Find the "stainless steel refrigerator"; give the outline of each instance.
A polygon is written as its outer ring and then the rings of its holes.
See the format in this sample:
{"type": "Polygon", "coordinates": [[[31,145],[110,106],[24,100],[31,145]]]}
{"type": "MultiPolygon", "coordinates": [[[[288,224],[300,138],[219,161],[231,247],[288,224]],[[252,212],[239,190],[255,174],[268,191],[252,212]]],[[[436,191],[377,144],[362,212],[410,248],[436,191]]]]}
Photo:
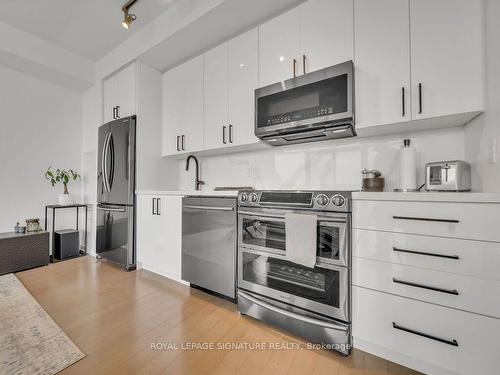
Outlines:
{"type": "Polygon", "coordinates": [[[98,258],[104,258],[123,266],[128,270],[136,269],[135,234],[135,164],[136,116],[126,118],[118,119],[101,126],[98,131],[98,161],[97,192],[97,206],[96,251],[98,258]]]}

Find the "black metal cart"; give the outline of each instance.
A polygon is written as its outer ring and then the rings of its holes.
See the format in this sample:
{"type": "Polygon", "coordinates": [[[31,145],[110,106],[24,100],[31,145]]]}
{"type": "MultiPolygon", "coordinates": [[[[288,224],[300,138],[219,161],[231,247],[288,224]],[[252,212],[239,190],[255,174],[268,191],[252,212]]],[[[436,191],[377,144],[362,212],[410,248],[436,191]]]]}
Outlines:
{"type": "Polygon", "coordinates": [[[71,208],[76,209],[76,230],[79,230],[79,214],[80,208],[85,208],[85,223],[84,246],[84,251],[80,250],[80,255],[87,255],[87,247],[88,243],[87,239],[88,233],[88,206],[84,204],[72,204],[70,205],[45,205],[45,231],[49,231],[51,240],[51,252],[50,259],[52,263],[54,260],[54,236],[56,221],[56,211],[59,209],[67,209],[71,208]],[[52,212],[52,226],[50,230],[48,230],[48,212],[50,209],[52,212]]]}

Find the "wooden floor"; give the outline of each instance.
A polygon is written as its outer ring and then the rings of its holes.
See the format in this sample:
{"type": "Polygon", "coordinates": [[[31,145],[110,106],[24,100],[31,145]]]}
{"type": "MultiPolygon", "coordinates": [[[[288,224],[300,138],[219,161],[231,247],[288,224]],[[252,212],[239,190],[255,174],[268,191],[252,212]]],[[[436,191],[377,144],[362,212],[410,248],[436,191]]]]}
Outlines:
{"type": "Polygon", "coordinates": [[[48,313],[87,356],[83,359],[65,370],[60,374],[274,374],[326,374],[330,375],[351,374],[418,374],[413,371],[357,350],[350,357],[345,358],[334,352],[300,349],[286,350],[181,350],[182,343],[273,343],[277,344],[292,343],[306,345],[301,340],[274,329],[254,319],[238,315],[234,304],[203,293],[144,270],[127,272],[106,262],[87,256],[19,273],[18,277],[48,313]],[[178,344],[178,349],[152,350],[151,343],[178,344]]]}

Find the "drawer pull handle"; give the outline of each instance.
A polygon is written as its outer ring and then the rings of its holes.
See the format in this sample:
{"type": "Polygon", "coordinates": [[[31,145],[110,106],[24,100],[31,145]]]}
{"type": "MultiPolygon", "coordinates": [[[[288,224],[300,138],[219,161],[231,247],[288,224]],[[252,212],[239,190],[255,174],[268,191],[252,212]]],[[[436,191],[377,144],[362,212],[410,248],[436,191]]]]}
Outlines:
{"type": "Polygon", "coordinates": [[[456,295],[459,295],[459,292],[455,289],[452,290],[435,287],[416,283],[411,282],[397,279],[398,278],[393,278],[393,282],[410,286],[426,289],[439,292],[456,295]]]}
{"type": "Polygon", "coordinates": [[[439,219],[431,218],[413,217],[397,216],[393,216],[393,219],[404,220],[426,221],[434,222],[453,223],[459,223],[459,220],[449,219],[439,219]]]}
{"type": "Polygon", "coordinates": [[[459,347],[458,343],[455,339],[449,340],[417,331],[412,329],[401,326],[394,322],[392,322],[393,326],[393,328],[410,333],[430,339],[447,344],[452,346],[459,347]]]}
{"type": "Polygon", "coordinates": [[[398,252],[413,254],[430,256],[444,258],[458,260],[460,259],[458,255],[452,255],[442,254],[432,253],[420,251],[410,250],[393,247],[393,251],[398,252]]]}

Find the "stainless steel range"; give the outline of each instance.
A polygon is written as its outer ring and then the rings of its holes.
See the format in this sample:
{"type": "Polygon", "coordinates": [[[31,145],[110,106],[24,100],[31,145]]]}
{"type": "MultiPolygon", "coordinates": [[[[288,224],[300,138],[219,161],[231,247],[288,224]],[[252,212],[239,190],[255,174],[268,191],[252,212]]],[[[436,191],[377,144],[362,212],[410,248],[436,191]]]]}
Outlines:
{"type": "Polygon", "coordinates": [[[351,270],[351,192],[317,191],[240,191],[238,198],[238,310],[242,313],[283,328],[314,343],[324,344],[346,355],[351,352],[351,292],[350,288],[351,270]],[[285,214],[290,212],[317,215],[317,243],[316,264],[313,269],[288,261],[286,255],[286,235],[285,214]]]}

